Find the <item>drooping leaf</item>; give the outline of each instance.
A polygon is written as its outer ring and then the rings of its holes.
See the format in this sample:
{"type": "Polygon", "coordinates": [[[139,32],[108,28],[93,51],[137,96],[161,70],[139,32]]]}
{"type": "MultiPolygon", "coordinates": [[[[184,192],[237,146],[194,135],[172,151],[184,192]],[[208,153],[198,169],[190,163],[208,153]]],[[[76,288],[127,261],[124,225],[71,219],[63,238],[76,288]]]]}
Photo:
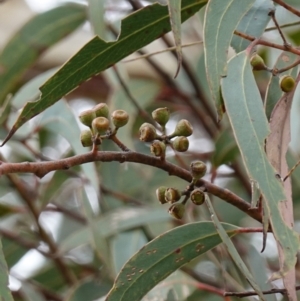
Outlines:
{"type": "Polygon", "coordinates": [[[260,288],[251,274],[247,267],[243,261],[234,245],[230,239],[224,228],[220,222],[216,214],[209,198],[207,198],[206,203],[211,214],[212,221],[213,221],[217,231],[220,236],[230,255],[242,273],[256,292],[260,298],[260,300],[265,300],[260,288]]]}
{"type": "Polygon", "coordinates": [[[10,291],[8,287],[8,270],[6,262],[4,257],[1,240],[0,241],[0,265],[1,269],[0,274],[0,290],[1,294],[0,295],[0,300],[3,301],[13,301],[13,298],[10,291]]]}
{"type": "MultiPolygon", "coordinates": [[[[276,104],[279,100],[284,94],[280,87],[279,82],[280,79],[279,76],[272,76],[268,84],[264,102],[267,118],[270,119],[271,115],[272,112],[276,104]]],[[[288,66],[292,64],[297,60],[298,60],[298,55],[285,51],[283,51],[278,58],[273,68],[273,69],[277,69],[279,70],[288,66]]],[[[290,75],[295,79],[298,71],[298,66],[295,67],[290,69],[286,71],[281,73],[280,76],[286,75],[290,75]]]]}
{"type": "Polygon", "coordinates": [[[0,93],[0,104],[2,105],[7,94],[11,92],[29,66],[31,66],[46,49],[72,32],[86,20],[85,6],[71,4],[58,7],[36,16],[23,26],[7,44],[0,55],[0,84],[1,88],[0,93]]]}
{"type": "MultiPolygon", "coordinates": [[[[236,30],[249,35],[259,38],[263,33],[270,20],[271,16],[268,14],[275,9],[273,1],[269,0],[256,0],[253,5],[249,10],[243,17],[237,26],[236,30]]],[[[231,46],[237,51],[235,52],[240,52],[246,49],[251,42],[238,36],[234,35],[231,42],[231,46]]]]}
{"type": "Polygon", "coordinates": [[[177,70],[175,74],[176,78],[179,72],[182,60],[181,36],[181,0],[168,0],[168,6],[171,25],[172,30],[176,47],[177,56],[178,64],[177,70]]]}
{"type": "Polygon", "coordinates": [[[204,21],[204,47],[205,63],[208,81],[211,91],[212,97],[215,103],[219,120],[220,118],[221,120],[224,110],[220,92],[220,83],[221,77],[226,76],[227,72],[227,58],[228,50],[233,33],[243,16],[252,6],[255,0],[250,0],[245,2],[238,0],[210,0],[207,4],[204,21]]]}
{"type": "MultiPolygon", "coordinates": [[[[266,151],[268,159],[278,174],[284,177],[288,172],[288,167],[286,157],[286,155],[290,141],[290,114],[294,95],[296,87],[296,84],[295,87],[291,92],[283,94],[276,104],[272,112],[270,119],[270,126],[271,132],[266,141],[266,151]]],[[[293,204],[292,195],[291,179],[287,178],[283,183],[283,185],[286,197],[285,201],[278,204],[279,209],[283,220],[290,228],[293,228],[294,224],[293,204]]],[[[287,272],[282,279],[287,290],[288,296],[294,296],[290,299],[297,300],[295,289],[295,267],[287,272]]],[[[284,266],[285,258],[284,251],[280,242],[278,246],[280,266],[284,266]]]]}
{"type": "MultiPolygon", "coordinates": [[[[153,240],[146,245],[129,260],[124,266],[118,276],[113,287],[107,297],[105,301],[112,301],[116,300],[120,301],[127,300],[138,301],[153,287],[173,272],[186,263],[213,248],[219,244],[221,240],[215,229],[213,223],[209,222],[198,222],[181,226],[169,231],[153,240]]],[[[234,225],[224,224],[228,235],[233,236],[237,228],[234,225]]]]}
{"type": "Polygon", "coordinates": [[[261,97],[255,82],[248,57],[246,52],[242,52],[231,59],[228,65],[228,73],[227,77],[222,79],[222,93],[231,125],[247,171],[250,178],[258,183],[260,189],[266,204],[266,208],[271,219],[271,223],[274,235],[277,241],[283,246],[284,251],[285,265],[280,271],[281,276],[296,265],[296,254],[299,247],[299,242],[298,235],[285,224],[282,218],[279,208],[279,203],[285,201],[286,199],[282,185],[275,176],[276,172],[268,160],[264,150],[264,143],[265,139],[269,133],[269,129],[266,117],[264,113],[261,97]],[[233,84],[236,89],[231,89],[233,84]]]}
{"type": "MultiPolygon", "coordinates": [[[[42,94],[38,101],[27,103],[17,120],[2,144],[2,147],[6,142],[24,123],[40,113],[56,102],[62,97],[75,89],[78,85],[111,66],[135,51],[143,47],[167,32],[171,29],[167,7],[156,3],[134,13],[123,20],[121,27],[121,32],[117,41],[113,42],[106,42],[97,37],[94,38],[89,42],[72,58],[50,79],[40,88],[42,94]]],[[[181,8],[181,19],[183,23],[206,4],[207,0],[183,0],[181,8]]]]}

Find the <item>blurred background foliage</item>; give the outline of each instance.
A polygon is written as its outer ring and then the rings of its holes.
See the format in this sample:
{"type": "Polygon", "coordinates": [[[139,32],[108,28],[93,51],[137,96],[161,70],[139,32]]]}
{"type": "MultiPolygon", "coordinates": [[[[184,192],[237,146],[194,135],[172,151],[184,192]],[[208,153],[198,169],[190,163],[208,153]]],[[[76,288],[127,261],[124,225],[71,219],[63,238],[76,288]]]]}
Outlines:
{"type": "MultiPolygon", "coordinates": [[[[190,202],[184,219],[181,223],[168,216],[168,207],[157,203],[154,190],[160,185],[184,189],[187,183],[158,169],[131,163],[91,163],[66,171],[52,172],[40,180],[29,174],[13,174],[0,177],[0,230],[5,258],[9,269],[10,286],[15,300],[38,301],[49,300],[84,301],[103,300],[112,285],[114,279],[126,261],[146,243],[164,232],[184,223],[209,220],[209,213],[205,207],[196,207],[190,202]]],[[[203,9],[182,25],[182,45],[197,41],[195,45],[183,48],[183,65],[178,77],[174,79],[177,64],[175,52],[170,51],[138,59],[142,54],[149,54],[173,46],[173,36],[168,34],[117,64],[122,80],[142,109],[150,113],[154,108],[167,106],[171,111],[170,131],[179,119],[186,118],[193,124],[194,133],[190,140],[190,150],[180,156],[170,151],[167,155],[169,161],[187,168],[192,160],[199,159],[207,163],[209,171],[204,178],[234,192],[250,202],[251,198],[250,184],[244,170],[226,115],[221,124],[217,124],[205,73],[202,42],[203,9]]],[[[5,137],[25,103],[37,99],[39,86],[96,34],[106,40],[114,40],[118,33],[121,19],[142,5],[147,5],[154,1],[131,1],[121,0],[64,2],[57,0],[40,1],[8,0],[0,4],[0,48],[6,49],[0,55],[0,63],[8,64],[10,72],[0,83],[1,116],[0,140],[5,137]],[[34,47],[27,45],[23,39],[34,41],[34,47]],[[11,92],[9,99],[4,96],[11,92]]],[[[53,160],[87,152],[78,141],[81,127],[78,121],[78,114],[100,102],[106,102],[111,110],[124,109],[130,114],[130,123],[120,131],[119,137],[127,147],[149,155],[149,145],[138,140],[138,128],[145,121],[128,96],[112,67],[84,83],[60,101],[40,115],[24,125],[1,150],[0,159],[10,162],[53,160]]],[[[206,300],[216,301],[224,298],[197,286],[201,283],[228,290],[248,290],[248,285],[230,259],[224,248],[220,246],[201,256],[173,274],[148,293],[143,300],[183,301],[206,300]]],[[[272,272],[278,269],[275,243],[270,235],[263,256],[258,255],[262,242],[259,233],[234,239],[236,246],[260,284],[270,287],[266,281],[272,272]]],[[[259,225],[242,212],[216,197],[211,197],[220,220],[239,226],[254,226],[259,225]]],[[[291,167],[297,161],[300,153],[299,92],[296,92],[292,113],[292,141],[288,160],[291,167]]],[[[299,227],[300,169],[293,174],[293,197],[295,208],[296,227],[299,227]]],[[[281,51],[259,48],[269,66],[273,66],[281,51]]],[[[279,24],[297,21],[294,16],[280,7],[276,13],[279,24]]],[[[300,45],[299,25],[284,29],[286,34],[295,45],[300,45]]],[[[269,74],[263,71],[256,74],[261,93],[265,95],[269,74]]],[[[273,30],[265,33],[266,37],[281,41],[278,33],[273,30]]],[[[103,150],[114,150],[116,146],[105,140],[103,150]]],[[[265,300],[276,300],[276,296],[270,296],[265,300]]],[[[297,7],[299,1],[288,1],[297,7]]],[[[296,278],[300,277],[298,266],[296,278]]]]}

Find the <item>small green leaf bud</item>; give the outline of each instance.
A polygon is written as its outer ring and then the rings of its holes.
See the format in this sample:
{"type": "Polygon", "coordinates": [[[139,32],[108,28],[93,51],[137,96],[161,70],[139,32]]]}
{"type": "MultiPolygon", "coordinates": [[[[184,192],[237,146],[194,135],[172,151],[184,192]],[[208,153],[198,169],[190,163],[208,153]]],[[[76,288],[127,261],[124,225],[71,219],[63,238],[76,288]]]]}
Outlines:
{"type": "Polygon", "coordinates": [[[177,219],[182,219],[184,215],[185,211],[185,205],[181,203],[177,203],[175,204],[174,204],[170,207],[168,212],[170,212],[168,213],[177,219]]]}
{"type": "Polygon", "coordinates": [[[111,118],[112,116],[112,121],[116,128],[119,128],[124,126],[128,123],[129,117],[128,113],[126,111],[122,110],[116,110],[112,113],[111,118]]]}
{"type": "Polygon", "coordinates": [[[165,204],[166,202],[165,196],[165,192],[167,189],[168,188],[164,186],[160,186],[160,187],[156,189],[156,196],[159,201],[161,204],[165,204]]]}
{"type": "Polygon", "coordinates": [[[95,106],[94,106],[92,110],[95,112],[96,117],[103,117],[108,118],[109,114],[109,109],[107,105],[107,104],[104,103],[100,103],[95,106]]]}
{"type": "Polygon", "coordinates": [[[79,118],[82,124],[87,125],[85,126],[91,127],[92,122],[96,117],[95,112],[92,110],[86,110],[82,112],[81,112],[79,116],[79,118]]]}
{"type": "Polygon", "coordinates": [[[197,188],[198,189],[193,190],[190,196],[192,202],[196,205],[202,205],[204,203],[205,199],[205,195],[203,191],[201,189],[197,188]]]}
{"type": "Polygon", "coordinates": [[[201,161],[195,161],[191,163],[190,168],[191,173],[193,177],[193,179],[197,180],[201,178],[206,174],[207,168],[205,163],[201,161]]]}
{"type": "Polygon", "coordinates": [[[94,119],[92,123],[92,127],[94,134],[97,134],[102,135],[106,133],[106,132],[109,128],[109,120],[107,118],[103,117],[98,117],[94,119]]]}
{"type": "Polygon", "coordinates": [[[180,152],[184,152],[188,150],[189,146],[189,140],[187,138],[183,136],[178,136],[180,137],[176,137],[172,143],[173,146],[176,151],[180,152]]]}
{"type": "Polygon", "coordinates": [[[180,200],[181,196],[181,192],[178,189],[174,188],[167,188],[165,192],[165,198],[166,202],[173,203],[174,203],[180,200]]]}
{"type": "Polygon", "coordinates": [[[171,136],[173,137],[178,136],[183,136],[187,137],[193,134],[193,128],[189,121],[185,119],[181,119],[177,124],[174,132],[171,136]]]}
{"type": "Polygon", "coordinates": [[[158,141],[154,141],[151,146],[150,149],[151,153],[157,157],[163,157],[165,156],[166,146],[164,142],[158,141]]]}
{"type": "Polygon", "coordinates": [[[256,71],[262,70],[266,70],[267,68],[267,67],[264,62],[263,58],[257,54],[255,54],[251,56],[250,61],[251,66],[252,64],[253,70],[258,70],[256,71]]]}
{"type": "Polygon", "coordinates": [[[166,108],[159,108],[153,111],[152,114],[153,119],[159,124],[164,127],[169,120],[170,116],[170,114],[169,109],[165,107],[166,108]]]}
{"type": "Polygon", "coordinates": [[[281,90],[284,92],[289,92],[293,90],[295,85],[295,81],[293,77],[288,75],[285,75],[281,77],[279,82],[281,90]]]}
{"type": "Polygon", "coordinates": [[[83,147],[88,147],[93,145],[92,136],[92,134],[90,130],[83,130],[80,135],[80,137],[81,143],[83,147]]]}
{"type": "Polygon", "coordinates": [[[151,124],[149,123],[143,123],[140,128],[139,130],[140,134],[140,140],[146,142],[151,142],[156,139],[157,136],[155,127],[151,124]]]}

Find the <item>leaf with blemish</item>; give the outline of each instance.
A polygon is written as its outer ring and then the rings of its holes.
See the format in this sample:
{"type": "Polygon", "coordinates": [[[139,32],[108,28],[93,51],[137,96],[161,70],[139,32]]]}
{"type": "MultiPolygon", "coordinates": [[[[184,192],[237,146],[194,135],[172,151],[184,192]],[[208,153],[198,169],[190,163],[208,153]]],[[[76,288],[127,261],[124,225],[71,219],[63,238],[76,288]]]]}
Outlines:
{"type": "MultiPolygon", "coordinates": [[[[283,177],[288,173],[288,167],[286,159],[286,155],[290,141],[290,113],[295,90],[296,86],[294,90],[288,93],[284,93],[282,97],[277,102],[272,112],[270,119],[270,126],[271,132],[266,141],[266,150],[268,159],[279,175],[283,177]]],[[[287,178],[284,182],[283,185],[286,197],[285,202],[281,202],[279,205],[279,209],[282,217],[286,224],[292,229],[294,225],[293,205],[292,194],[291,179],[287,178]]],[[[295,291],[295,268],[289,270],[283,278],[284,285],[288,292],[288,295],[293,296],[292,301],[297,299],[295,291]]],[[[278,245],[279,251],[279,261],[282,268],[285,264],[285,257],[284,250],[281,244],[278,245]]]]}
{"type": "Polygon", "coordinates": [[[222,98],[220,92],[220,83],[221,77],[226,76],[227,72],[227,58],[228,50],[233,33],[243,16],[251,7],[256,0],[243,1],[237,0],[210,0],[207,4],[204,21],[204,48],[205,62],[207,77],[211,92],[212,97],[215,103],[219,120],[221,119],[224,111],[222,98]]]}
{"type": "MultiPolygon", "coordinates": [[[[123,20],[121,27],[121,32],[117,41],[111,42],[106,42],[97,37],[95,37],[89,42],[76,54],[53,76],[40,88],[41,96],[39,100],[35,102],[28,102],[23,109],[20,115],[2,144],[2,147],[23,124],[55,103],[61,98],[73,90],[79,85],[90,78],[111,66],[135,51],[145,46],[164,34],[171,30],[168,11],[168,7],[160,5],[156,3],[148,6],[132,14],[123,20]]],[[[183,0],[181,6],[181,21],[183,22],[189,18],[205,5],[208,0],[183,0]]]]}
{"type": "MultiPolygon", "coordinates": [[[[275,9],[274,6],[273,1],[269,0],[256,0],[253,5],[240,21],[236,29],[236,30],[255,37],[260,37],[263,33],[271,18],[272,17],[268,14],[275,9]]],[[[240,52],[246,49],[251,42],[238,36],[234,35],[231,42],[231,46],[237,51],[235,52],[240,52]]]]}
{"type": "Polygon", "coordinates": [[[276,241],[283,247],[284,257],[284,265],[280,270],[280,275],[283,275],[295,267],[296,259],[296,255],[299,248],[299,241],[298,234],[288,227],[282,218],[280,207],[286,200],[285,192],[281,183],[275,176],[276,172],[270,163],[265,153],[264,148],[265,140],[269,133],[269,127],[265,114],[260,94],[255,81],[249,59],[246,52],[242,52],[231,59],[228,65],[228,73],[227,77],[222,79],[222,92],[229,119],[249,177],[257,182],[266,204],[265,208],[269,216],[276,241]],[[231,89],[234,84],[235,89],[231,89]]]}
{"type": "MultiPolygon", "coordinates": [[[[268,119],[270,119],[271,115],[272,112],[276,104],[279,100],[285,93],[281,90],[279,83],[279,76],[272,76],[268,84],[264,102],[266,114],[268,119]]],[[[275,69],[279,69],[279,70],[288,66],[292,64],[299,59],[297,55],[289,52],[283,51],[279,57],[278,58],[273,68],[275,69]]],[[[295,67],[290,69],[280,74],[280,76],[286,75],[290,75],[294,78],[296,78],[298,70],[298,66],[295,67]]]]}
{"type": "Polygon", "coordinates": [[[39,57],[45,50],[72,32],[86,20],[86,10],[84,6],[80,5],[70,4],[58,7],[38,15],[34,17],[20,29],[8,43],[2,51],[0,55],[0,105],[2,105],[5,99],[7,94],[13,91],[24,73],[39,57]]]}
{"type": "MultiPolygon", "coordinates": [[[[138,301],[157,284],[183,265],[195,258],[220,244],[221,240],[212,222],[199,222],[181,226],[171,230],[156,238],[146,245],[127,261],[116,279],[113,287],[107,296],[106,301],[126,301],[124,300],[138,301]]],[[[229,236],[235,235],[238,228],[229,224],[223,224],[223,226],[229,236]]]]}
{"type": "Polygon", "coordinates": [[[181,37],[181,12],[180,14],[181,8],[181,1],[179,0],[168,0],[168,5],[170,20],[172,30],[176,47],[177,56],[178,64],[177,70],[175,75],[175,79],[176,78],[179,72],[182,60],[182,56],[181,37]]]}

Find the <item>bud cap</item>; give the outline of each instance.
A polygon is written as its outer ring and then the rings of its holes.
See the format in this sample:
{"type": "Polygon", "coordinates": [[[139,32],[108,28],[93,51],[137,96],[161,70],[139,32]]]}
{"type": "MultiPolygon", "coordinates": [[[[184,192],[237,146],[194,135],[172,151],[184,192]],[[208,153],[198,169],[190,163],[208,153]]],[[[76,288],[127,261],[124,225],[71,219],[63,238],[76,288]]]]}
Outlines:
{"type": "Polygon", "coordinates": [[[177,124],[174,133],[173,132],[172,136],[183,136],[187,137],[192,135],[193,131],[193,128],[191,124],[188,120],[184,119],[181,119],[177,124]]]}
{"type": "Polygon", "coordinates": [[[94,111],[90,109],[91,110],[86,110],[80,113],[79,118],[82,124],[87,125],[85,126],[91,127],[92,122],[96,117],[95,113],[94,111]]]}
{"type": "Polygon", "coordinates": [[[94,119],[92,123],[92,128],[94,132],[94,134],[98,134],[102,135],[106,133],[106,132],[109,128],[109,120],[105,117],[98,117],[94,119]]]}
{"type": "Polygon", "coordinates": [[[161,157],[165,155],[166,147],[165,143],[161,141],[154,141],[151,146],[150,149],[151,153],[157,157],[161,157]]]}
{"type": "Polygon", "coordinates": [[[197,180],[201,178],[206,174],[207,168],[205,163],[201,161],[195,161],[191,163],[190,168],[191,173],[193,177],[193,178],[197,180]]]}
{"type": "Polygon", "coordinates": [[[170,112],[168,108],[166,107],[164,108],[159,108],[153,111],[152,114],[153,119],[159,124],[164,127],[169,120],[170,116],[170,112]]]}
{"type": "Polygon", "coordinates": [[[266,70],[267,68],[267,67],[264,62],[263,58],[257,54],[255,54],[251,56],[250,61],[251,66],[252,64],[253,70],[258,70],[256,71],[262,70],[266,70]]]}
{"type": "Polygon", "coordinates": [[[168,213],[177,219],[182,219],[184,215],[185,211],[185,205],[181,203],[177,203],[175,204],[174,204],[170,207],[168,212],[170,212],[168,213]]]}
{"type": "Polygon", "coordinates": [[[140,128],[139,130],[140,134],[140,140],[146,142],[152,142],[157,136],[155,127],[152,124],[148,123],[143,123],[140,128]]]}
{"type": "Polygon", "coordinates": [[[122,110],[116,110],[112,113],[111,118],[112,116],[112,121],[116,128],[119,128],[124,126],[128,123],[129,117],[128,113],[126,111],[122,110]]]}
{"type": "Polygon", "coordinates": [[[166,203],[165,196],[165,192],[167,189],[167,187],[165,186],[160,186],[160,187],[156,189],[156,196],[158,200],[161,204],[165,204],[166,203]]]}
{"type": "Polygon", "coordinates": [[[109,114],[109,109],[106,103],[101,103],[97,104],[97,105],[93,107],[93,111],[95,112],[96,117],[104,117],[108,118],[109,114]]]}
{"type": "Polygon", "coordinates": [[[189,140],[187,138],[183,136],[178,136],[180,137],[176,137],[172,143],[173,146],[176,151],[180,152],[184,152],[188,150],[189,146],[189,140]]]}
{"type": "Polygon", "coordinates": [[[295,85],[295,81],[293,77],[288,75],[285,75],[281,77],[279,83],[280,87],[283,92],[289,92],[293,90],[295,85]]]}
{"type": "Polygon", "coordinates": [[[165,192],[165,198],[166,202],[173,203],[174,203],[180,200],[181,196],[181,192],[178,189],[174,188],[167,188],[165,192]]]}
{"type": "Polygon", "coordinates": [[[192,202],[196,205],[202,205],[204,203],[205,199],[205,195],[203,191],[201,189],[197,188],[198,189],[193,190],[190,196],[192,202]]]}

